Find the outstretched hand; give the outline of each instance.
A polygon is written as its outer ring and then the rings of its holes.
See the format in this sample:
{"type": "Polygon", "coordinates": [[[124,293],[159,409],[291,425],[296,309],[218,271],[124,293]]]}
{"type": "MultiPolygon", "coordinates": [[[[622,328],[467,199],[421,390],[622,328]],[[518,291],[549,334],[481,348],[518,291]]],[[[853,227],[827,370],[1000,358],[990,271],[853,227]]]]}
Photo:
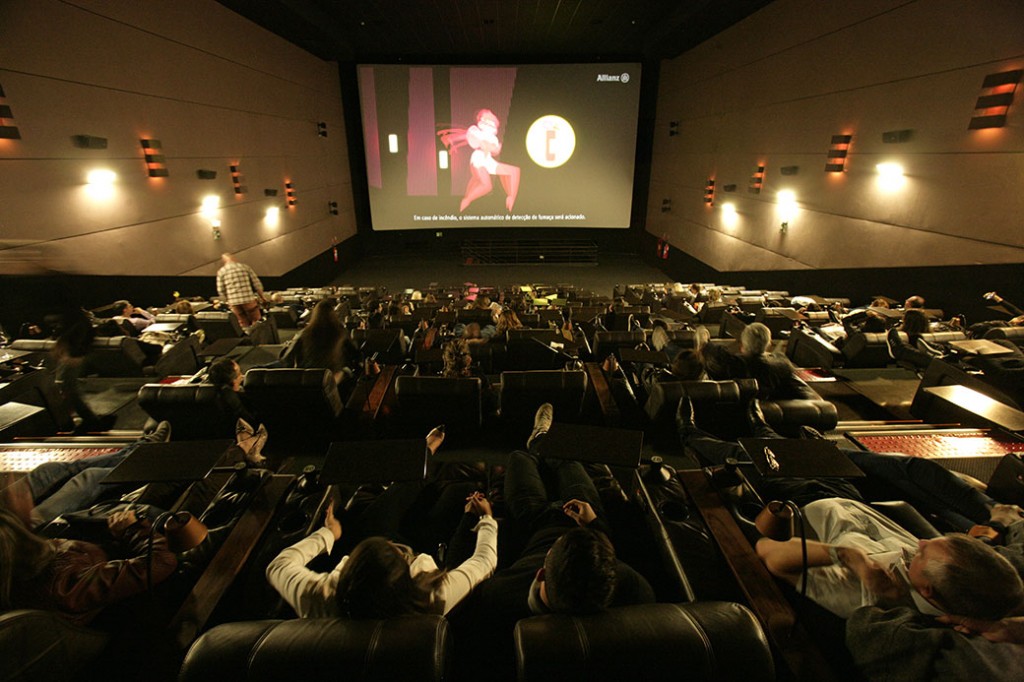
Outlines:
{"type": "Polygon", "coordinates": [[[325,512],[324,525],[332,534],[335,541],[341,540],[342,532],[342,527],[339,520],[334,516],[334,504],[333,499],[328,505],[325,512]]]}
{"type": "Polygon", "coordinates": [[[579,526],[584,527],[588,525],[597,518],[596,513],[588,502],[576,499],[571,499],[563,505],[563,512],[575,521],[579,526]]]}
{"type": "Polygon", "coordinates": [[[467,502],[465,508],[465,513],[473,513],[482,516],[493,516],[492,509],[490,502],[482,492],[476,491],[466,498],[467,502]]]}

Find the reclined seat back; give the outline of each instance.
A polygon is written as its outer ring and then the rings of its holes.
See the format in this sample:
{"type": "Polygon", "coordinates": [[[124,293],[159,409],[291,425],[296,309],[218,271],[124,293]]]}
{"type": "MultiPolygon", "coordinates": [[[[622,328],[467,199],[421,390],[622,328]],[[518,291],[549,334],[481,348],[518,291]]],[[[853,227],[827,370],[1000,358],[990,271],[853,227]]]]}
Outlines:
{"type": "Polygon", "coordinates": [[[255,368],[246,372],[244,386],[246,396],[258,418],[267,428],[270,435],[269,444],[278,447],[285,444],[302,448],[331,439],[343,407],[332,373],[327,369],[271,369],[255,368]]]}
{"type": "MultiPolygon", "coordinates": [[[[850,368],[856,368],[883,367],[896,362],[891,356],[887,343],[887,333],[874,333],[856,332],[849,335],[842,349],[842,353],[846,358],[845,367],[850,368]]],[[[906,344],[909,340],[905,332],[899,332],[901,340],[906,344]]]]}
{"type": "Polygon", "coordinates": [[[354,344],[361,349],[365,358],[377,354],[377,361],[381,364],[401,364],[404,359],[404,353],[401,343],[401,330],[397,328],[389,329],[354,329],[351,333],[351,337],[354,344]]]}
{"type": "Polygon", "coordinates": [[[146,384],[139,389],[138,398],[139,406],[155,420],[172,422],[175,440],[208,440],[226,438],[234,438],[236,421],[233,414],[227,411],[219,395],[221,388],[208,384],[169,385],[157,384],[146,384]]]}
{"type": "Polygon", "coordinates": [[[699,602],[684,604],[659,603],[615,608],[596,614],[576,616],[560,615],[535,616],[518,621],[514,631],[517,677],[520,682],[575,679],[598,680],[774,680],[773,660],[765,634],[750,610],[739,604],[724,602],[699,602]]]}
{"type": "Polygon", "coordinates": [[[145,355],[136,339],[124,336],[98,337],[93,341],[90,353],[87,357],[86,363],[87,367],[86,372],[96,374],[102,377],[124,377],[143,376],[143,368],[146,359],[145,355]]]}
{"type": "Polygon", "coordinates": [[[394,432],[411,437],[424,436],[432,428],[440,424],[445,424],[448,437],[461,442],[479,434],[482,424],[482,381],[478,378],[456,378],[412,376],[398,376],[395,385],[396,408],[392,425],[394,432]]]}
{"type": "Polygon", "coordinates": [[[232,312],[212,311],[203,311],[196,314],[196,322],[198,326],[205,334],[205,343],[209,344],[224,338],[238,338],[244,335],[241,325],[237,318],[232,312]]]}
{"type": "Polygon", "coordinates": [[[609,355],[615,353],[622,348],[632,348],[646,341],[646,334],[642,331],[596,331],[594,337],[593,353],[595,361],[600,361],[609,355]]]}
{"type": "Polygon", "coordinates": [[[411,679],[438,682],[446,678],[449,665],[450,647],[447,622],[442,616],[416,615],[383,620],[313,619],[252,621],[223,624],[208,631],[193,644],[185,658],[178,678],[179,682],[270,681],[293,679],[300,670],[304,679],[381,681],[411,679]]]}
{"type": "Polygon", "coordinates": [[[746,421],[742,414],[749,402],[757,393],[757,382],[751,378],[727,381],[663,381],[652,384],[651,393],[644,407],[654,429],[660,433],[675,432],[675,417],[680,399],[688,395],[693,404],[697,423],[702,429],[722,438],[731,439],[748,434],[745,427],[746,421]],[[736,428],[743,425],[743,432],[736,433],[736,428]]]}
{"type": "Polygon", "coordinates": [[[577,422],[581,419],[587,386],[587,376],[584,370],[538,370],[521,372],[509,371],[501,374],[500,403],[501,418],[506,427],[518,434],[528,434],[532,428],[534,416],[538,407],[544,403],[552,403],[557,421],[562,422],[577,422]]]}

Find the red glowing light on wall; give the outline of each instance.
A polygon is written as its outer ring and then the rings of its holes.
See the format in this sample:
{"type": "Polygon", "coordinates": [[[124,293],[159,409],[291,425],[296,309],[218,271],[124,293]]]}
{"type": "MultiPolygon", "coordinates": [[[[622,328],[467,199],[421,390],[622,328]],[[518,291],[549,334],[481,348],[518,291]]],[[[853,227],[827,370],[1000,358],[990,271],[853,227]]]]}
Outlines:
{"type": "Polygon", "coordinates": [[[704,202],[709,206],[713,205],[715,190],[715,180],[710,177],[707,181],[704,192],[704,202]]]}
{"type": "MultiPolygon", "coordinates": [[[[0,139],[21,139],[20,131],[17,126],[7,123],[14,118],[11,107],[5,103],[0,103],[0,139]]],[[[0,86],[0,99],[6,99],[2,86],[0,86]]]]}
{"type": "Polygon", "coordinates": [[[968,127],[971,130],[1005,127],[1007,115],[1014,98],[1015,91],[1024,74],[1024,70],[1014,70],[989,75],[984,79],[981,92],[975,104],[975,110],[968,127]]]}
{"type": "Polygon", "coordinates": [[[141,139],[140,142],[144,152],[144,157],[147,169],[147,173],[149,177],[168,177],[169,173],[166,167],[165,158],[162,153],[162,145],[160,140],[152,139],[141,139]]]}
{"type": "Polygon", "coordinates": [[[294,187],[290,180],[285,182],[285,186],[286,202],[288,207],[291,208],[297,204],[297,200],[295,196],[295,192],[294,187]]]}
{"type": "Polygon", "coordinates": [[[754,194],[760,194],[763,184],[765,169],[765,165],[758,165],[750,180],[748,191],[754,194]]]}
{"type": "Polygon", "coordinates": [[[246,192],[246,188],[242,186],[241,181],[240,166],[237,164],[228,165],[229,167],[234,192],[236,196],[241,196],[246,192]]]}
{"type": "Polygon", "coordinates": [[[842,134],[832,136],[826,164],[825,167],[825,172],[832,173],[840,173],[845,171],[845,165],[847,161],[852,135],[842,134]]]}

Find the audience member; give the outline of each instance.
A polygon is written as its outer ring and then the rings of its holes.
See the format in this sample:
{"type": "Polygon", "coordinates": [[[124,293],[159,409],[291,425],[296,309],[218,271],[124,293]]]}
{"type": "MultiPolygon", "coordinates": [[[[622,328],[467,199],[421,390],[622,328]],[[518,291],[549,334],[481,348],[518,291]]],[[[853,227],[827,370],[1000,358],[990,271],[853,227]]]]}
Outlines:
{"type": "Polygon", "coordinates": [[[613,606],[654,601],[653,591],[647,581],[631,567],[616,558],[599,496],[593,482],[578,461],[540,457],[539,448],[553,421],[553,407],[545,403],[538,410],[526,451],[514,451],[510,456],[506,471],[504,494],[511,519],[529,538],[513,563],[480,586],[477,605],[483,617],[506,621],[543,613],[594,613],[613,606]]]}
{"type": "Polygon", "coordinates": [[[243,328],[248,328],[254,323],[262,319],[260,304],[264,300],[263,285],[251,267],[236,260],[233,254],[225,253],[222,256],[223,265],[218,271],[216,276],[218,293],[223,302],[231,308],[243,328]]]}
{"type": "MultiPolygon", "coordinates": [[[[476,533],[475,551],[467,560],[451,570],[440,570],[432,556],[425,554],[416,554],[408,547],[391,542],[386,537],[374,536],[362,541],[328,573],[315,572],[305,567],[317,555],[329,554],[342,535],[342,526],[333,513],[333,502],[328,506],[323,527],[305,539],[282,551],[267,567],[267,579],[300,617],[346,616],[353,618],[386,618],[409,613],[448,613],[478,585],[492,574],[497,564],[497,524],[492,515],[490,502],[478,492],[466,499],[465,512],[479,517],[472,531],[476,533]]],[[[436,429],[427,436],[428,457],[432,457],[443,440],[444,434],[436,429]]]]}
{"type": "Polygon", "coordinates": [[[135,451],[140,444],[167,442],[171,435],[171,424],[162,420],[153,431],[126,447],[112,453],[68,461],[50,461],[39,465],[22,478],[9,485],[4,491],[6,505],[20,516],[24,524],[31,528],[40,528],[63,514],[88,508],[103,496],[107,496],[120,490],[117,486],[103,485],[103,481],[113,469],[135,451]]]}
{"type": "Polygon", "coordinates": [[[118,300],[113,304],[114,312],[112,319],[122,325],[126,323],[132,329],[131,336],[137,336],[148,327],[155,322],[155,316],[150,313],[145,309],[133,306],[128,300],[118,300]]]}
{"type": "Polygon", "coordinates": [[[340,385],[354,376],[355,370],[359,365],[358,350],[335,311],[333,299],[325,299],[316,304],[309,322],[295,340],[286,357],[294,367],[309,368],[326,368],[332,371],[336,383],[340,385]]]}
{"type": "Polygon", "coordinates": [[[771,331],[766,325],[754,322],[743,328],[740,339],[740,356],[734,356],[724,347],[708,344],[701,349],[708,375],[713,379],[722,380],[750,377],[758,380],[758,398],[774,400],[805,399],[819,399],[818,395],[796,374],[793,365],[783,356],[770,353],[771,331]]]}
{"type": "Polygon", "coordinates": [[[98,416],[87,403],[81,393],[80,380],[95,337],[95,331],[89,316],[82,308],[74,308],[65,312],[62,322],[62,326],[51,353],[56,365],[54,373],[55,386],[64,406],[71,413],[80,417],[80,422],[75,429],[75,434],[83,434],[92,431],[106,431],[113,427],[117,418],[114,414],[98,416]]]}
{"type": "Polygon", "coordinates": [[[74,623],[85,624],[93,620],[104,607],[146,591],[149,584],[158,584],[173,573],[177,565],[176,556],[167,548],[166,539],[161,533],[152,531],[149,520],[137,518],[132,510],[114,512],[107,519],[111,536],[122,546],[127,558],[114,559],[99,545],[76,540],[46,539],[36,536],[11,512],[0,509],[0,610],[32,608],[55,611],[74,623]]]}

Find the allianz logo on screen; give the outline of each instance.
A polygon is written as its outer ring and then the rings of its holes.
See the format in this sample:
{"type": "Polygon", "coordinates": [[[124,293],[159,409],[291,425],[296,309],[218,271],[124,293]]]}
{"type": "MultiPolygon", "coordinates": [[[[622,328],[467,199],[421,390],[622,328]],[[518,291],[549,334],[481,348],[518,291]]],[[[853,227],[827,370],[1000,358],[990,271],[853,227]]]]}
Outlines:
{"type": "Polygon", "coordinates": [[[628,83],[630,79],[629,73],[616,74],[618,75],[606,74],[598,74],[596,80],[598,82],[613,82],[628,83]]]}

